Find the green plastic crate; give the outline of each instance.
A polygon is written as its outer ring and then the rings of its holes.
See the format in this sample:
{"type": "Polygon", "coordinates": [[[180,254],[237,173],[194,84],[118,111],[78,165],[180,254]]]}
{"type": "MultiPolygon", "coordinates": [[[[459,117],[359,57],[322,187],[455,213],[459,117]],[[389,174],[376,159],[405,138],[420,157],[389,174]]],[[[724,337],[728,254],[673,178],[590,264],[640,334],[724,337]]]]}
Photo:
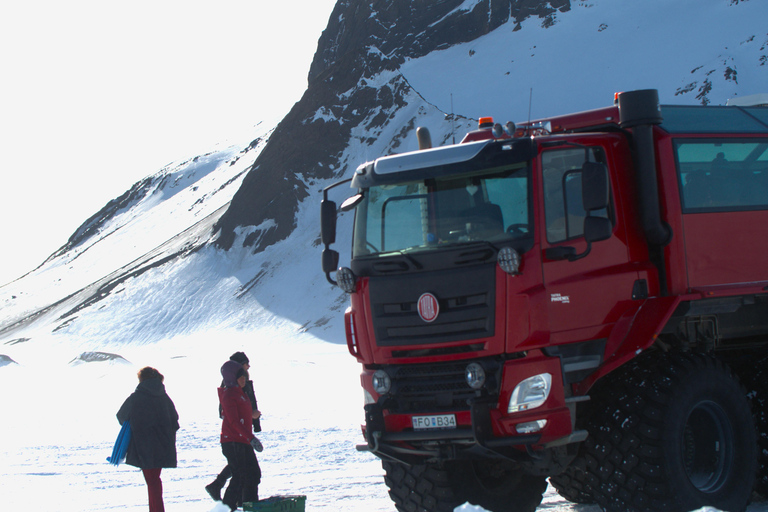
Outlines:
{"type": "Polygon", "coordinates": [[[243,511],[266,512],[304,512],[305,508],[306,496],[302,495],[285,495],[283,496],[273,496],[269,498],[255,502],[247,502],[243,503],[243,511]]]}

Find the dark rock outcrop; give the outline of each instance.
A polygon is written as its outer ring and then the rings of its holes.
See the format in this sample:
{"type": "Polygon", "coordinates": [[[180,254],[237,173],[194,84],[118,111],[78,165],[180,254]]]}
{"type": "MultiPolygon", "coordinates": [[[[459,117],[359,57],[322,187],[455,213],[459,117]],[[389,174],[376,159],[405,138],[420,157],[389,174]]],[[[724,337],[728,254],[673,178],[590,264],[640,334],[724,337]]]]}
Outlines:
{"type": "Polygon", "coordinates": [[[15,361],[9,356],[0,354],[0,367],[6,366],[9,365],[16,365],[19,364],[15,361]]]}
{"type": "Polygon", "coordinates": [[[225,250],[233,247],[238,226],[256,226],[243,242],[256,252],[287,238],[295,228],[298,203],[308,196],[313,181],[346,174],[349,170],[338,161],[350,139],[352,130],[365,121],[365,129],[373,132],[387,121],[387,115],[411,89],[402,76],[379,87],[368,86],[367,80],[385,71],[393,71],[408,58],[420,57],[438,49],[473,40],[509,22],[511,31],[526,17],[536,16],[551,24],[555,12],[570,10],[570,0],[487,0],[479,2],[471,11],[458,11],[464,0],[379,0],[371,2],[356,0],[339,0],[321,37],[308,77],[308,89],[278,126],[233,199],[229,208],[216,225],[218,233],[217,245],[225,250]],[[378,114],[371,120],[368,115],[378,109],[378,114]],[[319,111],[325,114],[323,121],[317,119],[319,111]]]}
{"type": "Polygon", "coordinates": [[[68,363],[71,365],[76,365],[85,363],[104,362],[112,361],[122,363],[129,363],[126,359],[117,354],[104,352],[83,352],[68,363]]]}

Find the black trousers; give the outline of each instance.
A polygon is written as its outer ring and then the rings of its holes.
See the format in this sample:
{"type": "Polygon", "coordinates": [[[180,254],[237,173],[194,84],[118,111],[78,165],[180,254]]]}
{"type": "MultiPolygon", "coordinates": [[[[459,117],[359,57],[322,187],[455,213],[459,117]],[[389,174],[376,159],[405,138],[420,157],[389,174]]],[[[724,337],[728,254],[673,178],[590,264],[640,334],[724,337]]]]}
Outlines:
{"type": "Polygon", "coordinates": [[[222,470],[216,478],[215,481],[219,486],[219,487],[223,488],[226,483],[232,476],[232,472],[228,464],[222,470]]]}
{"type": "Polygon", "coordinates": [[[223,497],[223,502],[234,511],[240,503],[258,501],[258,488],[261,478],[261,470],[254,451],[250,444],[230,442],[221,444],[223,453],[227,460],[230,469],[232,473],[232,477],[223,497]]]}

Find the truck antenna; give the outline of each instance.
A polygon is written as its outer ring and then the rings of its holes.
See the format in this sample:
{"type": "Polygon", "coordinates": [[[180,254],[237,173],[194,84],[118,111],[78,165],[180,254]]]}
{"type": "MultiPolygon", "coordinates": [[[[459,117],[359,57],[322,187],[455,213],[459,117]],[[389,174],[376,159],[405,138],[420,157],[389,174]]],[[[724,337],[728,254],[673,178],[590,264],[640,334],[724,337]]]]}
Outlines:
{"type": "Polygon", "coordinates": [[[452,144],[456,145],[455,138],[455,129],[454,122],[455,120],[453,102],[453,95],[451,92],[450,96],[451,116],[451,128],[452,140],[452,144]]]}
{"type": "Polygon", "coordinates": [[[529,109],[528,116],[527,129],[530,130],[531,116],[532,96],[532,87],[530,88],[529,97],[529,109]]]}

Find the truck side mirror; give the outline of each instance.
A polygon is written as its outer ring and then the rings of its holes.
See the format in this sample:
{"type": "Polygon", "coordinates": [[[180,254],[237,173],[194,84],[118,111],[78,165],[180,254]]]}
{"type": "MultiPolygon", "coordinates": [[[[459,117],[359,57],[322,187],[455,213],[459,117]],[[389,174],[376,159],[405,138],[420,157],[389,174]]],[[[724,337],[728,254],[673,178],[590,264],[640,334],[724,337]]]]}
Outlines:
{"type": "Polygon", "coordinates": [[[583,164],[581,173],[582,177],[582,201],[584,210],[588,212],[607,208],[609,204],[609,190],[607,168],[605,164],[587,161],[583,164]]]}
{"type": "MultiPolygon", "coordinates": [[[[330,200],[325,199],[321,201],[321,239],[323,244],[327,247],[332,244],[335,243],[336,233],[337,211],[335,202],[330,200]]],[[[325,263],[325,256],[323,260],[325,263]]]]}
{"type": "Polygon", "coordinates": [[[584,235],[587,242],[596,242],[605,240],[611,237],[612,233],[612,225],[609,219],[602,217],[597,217],[589,216],[584,219],[584,235]]]}
{"type": "Polygon", "coordinates": [[[339,253],[334,250],[326,248],[322,252],[322,268],[323,272],[327,275],[338,270],[339,258],[339,253]]]}

